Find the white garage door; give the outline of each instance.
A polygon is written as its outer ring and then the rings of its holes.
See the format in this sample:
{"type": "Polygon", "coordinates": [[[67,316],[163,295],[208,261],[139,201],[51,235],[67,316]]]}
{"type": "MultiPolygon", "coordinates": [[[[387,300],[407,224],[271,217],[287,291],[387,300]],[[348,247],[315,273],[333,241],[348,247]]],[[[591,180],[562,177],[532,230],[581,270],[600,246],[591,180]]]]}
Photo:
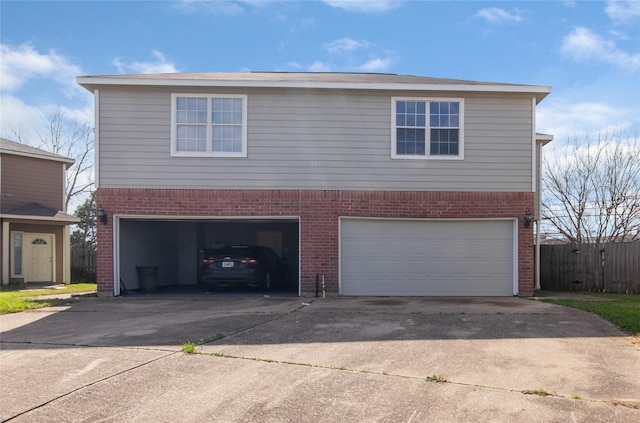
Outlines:
{"type": "Polygon", "coordinates": [[[340,269],[341,295],[405,296],[514,296],[514,245],[513,222],[505,220],[442,220],[434,221],[412,220],[387,220],[342,218],[341,222],[340,269]]]}

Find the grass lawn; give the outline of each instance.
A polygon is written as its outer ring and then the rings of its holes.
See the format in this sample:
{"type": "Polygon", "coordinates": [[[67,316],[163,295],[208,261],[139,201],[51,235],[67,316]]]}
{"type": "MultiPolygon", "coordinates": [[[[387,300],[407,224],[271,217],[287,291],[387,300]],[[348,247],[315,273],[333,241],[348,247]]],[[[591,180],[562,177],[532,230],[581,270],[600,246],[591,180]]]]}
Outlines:
{"type": "Polygon", "coordinates": [[[586,301],[570,299],[546,299],[542,301],[575,308],[594,313],[613,323],[621,329],[628,332],[636,336],[640,336],[640,295],[581,292],[583,294],[608,299],[611,301],[586,301]]]}
{"type": "Polygon", "coordinates": [[[90,293],[96,291],[96,284],[86,283],[69,284],[63,287],[54,289],[25,289],[25,285],[16,285],[0,286],[0,314],[15,313],[30,309],[34,309],[52,306],[63,305],[70,303],[68,299],[53,298],[39,299],[33,299],[32,297],[51,295],[67,294],[90,293]]]}

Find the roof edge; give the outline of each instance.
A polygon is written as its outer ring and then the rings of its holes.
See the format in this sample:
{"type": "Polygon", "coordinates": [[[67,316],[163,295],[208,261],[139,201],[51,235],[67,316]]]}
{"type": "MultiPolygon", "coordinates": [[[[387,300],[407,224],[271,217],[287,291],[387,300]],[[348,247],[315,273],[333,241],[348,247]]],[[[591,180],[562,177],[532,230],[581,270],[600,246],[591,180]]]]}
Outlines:
{"type": "Polygon", "coordinates": [[[91,92],[98,86],[145,86],[174,87],[198,87],[277,88],[330,89],[377,90],[396,91],[400,90],[421,91],[485,92],[520,93],[527,93],[534,94],[538,103],[552,91],[550,86],[487,83],[478,84],[471,81],[459,83],[444,83],[440,84],[428,83],[409,83],[375,82],[364,83],[325,81],[280,81],[258,80],[243,80],[239,78],[231,80],[221,80],[197,78],[191,79],[166,79],[154,78],[146,79],[122,76],[78,76],[75,81],[84,88],[91,92]]]}
{"type": "Polygon", "coordinates": [[[13,155],[34,158],[53,161],[61,162],[73,165],[76,160],[53,153],[31,146],[2,138],[1,137],[2,142],[0,144],[0,153],[13,155]],[[16,146],[16,148],[11,148],[12,144],[16,146]]]}
{"type": "Polygon", "coordinates": [[[5,214],[0,213],[0,218],[5,219],[27,220],[38,221],[61,222],[72,224],[74,223],[78,223],[82,220],[79,217],[60,212],[54,216],[47,216],[27,215],[5,214]]]}

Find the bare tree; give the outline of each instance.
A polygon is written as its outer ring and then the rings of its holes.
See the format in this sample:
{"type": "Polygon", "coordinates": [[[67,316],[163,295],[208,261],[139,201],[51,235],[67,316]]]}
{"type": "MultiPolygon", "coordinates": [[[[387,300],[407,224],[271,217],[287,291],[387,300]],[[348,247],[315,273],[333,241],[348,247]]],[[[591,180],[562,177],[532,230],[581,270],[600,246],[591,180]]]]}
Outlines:
{"type": "Polygon", "coordinates": [[[599,135],[594,142],[587,136],[580,138],[575,135],[565,150],[556,150],[555,155],[545,159],[543,175],[542,209],[545,228],[551,231],[555,237],[570,243],[591,243],[633,241],[640,239],[640,145],[636,137],[624,138],[618,134],[599,135]]]}
{"type": "Polygon", "coordinates": [[[27,131],[13,129],[14,134],[19,142],[26,144],[60,155],[74,159],[74,165],[66,171],[66,181],[65,206],[69,206],[70,201],[74,198],[90,192],[94,184],[92,171],[94,166],[93,154],[94,148],[94,138],[92,128],[88,121],[84,123],[72,122],[65,118],[65,112],[60,108],[49,117],[45,118],[41,129],[37,130],[35,138],[27,131]]]}

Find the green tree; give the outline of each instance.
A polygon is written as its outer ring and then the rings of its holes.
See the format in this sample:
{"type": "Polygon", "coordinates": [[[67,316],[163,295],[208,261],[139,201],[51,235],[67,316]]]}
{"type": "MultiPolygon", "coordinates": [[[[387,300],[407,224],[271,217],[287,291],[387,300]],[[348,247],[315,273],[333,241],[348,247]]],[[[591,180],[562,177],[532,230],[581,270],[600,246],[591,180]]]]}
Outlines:
{"type": "Polygon", "coordinates": [[[82,220],[74,226],[74,229],[71,235],[71,242],[72,246],[80,247],[84,249],[88,249],[95,250],[96,242],[96,213],[95,196],[93,192],[76,210],[74,214],[82,220]]]}
{"type": "Polygon", "coordinates": [[[73,260],[76,268],[72,270],[72,280],[77,281],[89,282],[95,280],[96,268],[96,214],[95,193],[92,193],[89,198],[76,209],[75,215],[80,218],[80,222],[74,225],[71,235],[71,245],[73,260]],[[77,268],[79,262],[82,262],[82,268],[77,268]]]}

